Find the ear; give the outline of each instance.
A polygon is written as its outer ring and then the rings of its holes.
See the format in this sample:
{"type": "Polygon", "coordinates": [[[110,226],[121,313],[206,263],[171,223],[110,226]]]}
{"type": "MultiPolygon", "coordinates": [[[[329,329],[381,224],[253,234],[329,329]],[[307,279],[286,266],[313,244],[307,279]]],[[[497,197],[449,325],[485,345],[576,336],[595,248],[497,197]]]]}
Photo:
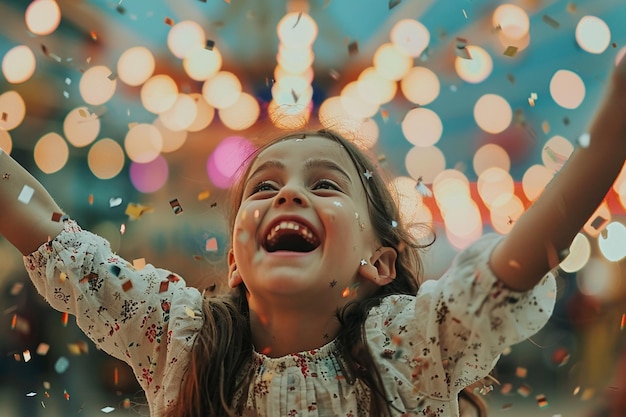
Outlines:
{"type": "Polygon", "coordinates": [[[395,262],[397,258],[397,251],[392,247],[379,247],[373,254],[367,264],[360,266],[359,271],[363,277],[377,285],[382,286],[388,284],[396,278],[396,273],[395,262]]]}
{"type": "Polygon", "coordinates": [[[230,288],[235,288],[243,282],[241,277],[238,272],[235,260],[233,249],[231,248],[228,253],[228,283],[230,288]]]}

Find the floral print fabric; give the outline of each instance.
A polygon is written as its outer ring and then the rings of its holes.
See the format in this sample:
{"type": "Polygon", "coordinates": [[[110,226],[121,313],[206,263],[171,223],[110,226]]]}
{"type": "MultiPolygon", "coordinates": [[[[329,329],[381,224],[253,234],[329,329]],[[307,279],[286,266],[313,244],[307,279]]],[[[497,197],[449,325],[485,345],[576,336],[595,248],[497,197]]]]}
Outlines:
{"type": "MultiPolygon", "coordinates": [[[[441,279],[424,282],[416,296],[397,295],[386,297],[379,306],[372,309],[365,324],[367,340],[384,382],[394,414],[398,416],[458,416],[457,394],[463,387],[483,377],[489,372],[504,349],[529,337],[544,325],[552,312],[556,292],[554,278],[549,274],[531,292],[519,293],[505,289],[493,275],[488,266],[489,255],[500,237],[488,234],[459,254],[446,274],[441,279]]],[[[37,289],[55,309],[76,315],[78,325],[101,349],[129,364],[145,391],[152,416],[159,416],[176,399],[195,337],[203,324],[202,309],[203,297],[197,289],[186,286],[184,280],[174,273],[148,265],[139,270],[112,252],[107,241],[82,229],[74,221],[67,221],[62,233],[25,258],[25,265],[37,289]]],[[[252,367],[253,379],[243,401],[245,416],[273,417],[277,416],[318,417],[327,416],[368,417],[371,394],[366,387],[347,373],[335,340],[317,349],[273,359],[255,351],[252,367]]]]}

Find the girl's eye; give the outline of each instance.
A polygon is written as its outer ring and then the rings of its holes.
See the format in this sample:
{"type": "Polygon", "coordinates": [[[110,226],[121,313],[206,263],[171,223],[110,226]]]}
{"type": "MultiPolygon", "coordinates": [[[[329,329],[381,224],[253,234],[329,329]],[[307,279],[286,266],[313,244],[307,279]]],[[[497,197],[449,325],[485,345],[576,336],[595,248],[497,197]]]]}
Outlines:
{"type": "Polygon", "coordinates": [[[338,185],[337,185],[332,181],[324,179],[320,179],[322,180],[319,180],[314,184],[312,188],[315,190],[319,189],[340,191],[340,189],[338,185]]]}
{"type": "Polygon", "coordinates": [[[267,181],[263,181],[255,186],[252,190],[251,194],[254,194],[259,192],[268,191],[272,191],[276,190],[276,187],[271,183],[267,181]]]}

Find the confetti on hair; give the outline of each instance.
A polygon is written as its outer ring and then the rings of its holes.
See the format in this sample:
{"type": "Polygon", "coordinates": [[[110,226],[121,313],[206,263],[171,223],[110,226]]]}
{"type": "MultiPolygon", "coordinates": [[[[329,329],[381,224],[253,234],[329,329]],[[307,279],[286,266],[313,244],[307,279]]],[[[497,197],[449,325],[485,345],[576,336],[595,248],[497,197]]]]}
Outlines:
{"type": "Polygon", "coordinates": [[[364,175],[364,177],[368,180],[370,180],[371,179],[373,175],[371,171],[370,170],[366,170],[363,175],[364,175]]]}

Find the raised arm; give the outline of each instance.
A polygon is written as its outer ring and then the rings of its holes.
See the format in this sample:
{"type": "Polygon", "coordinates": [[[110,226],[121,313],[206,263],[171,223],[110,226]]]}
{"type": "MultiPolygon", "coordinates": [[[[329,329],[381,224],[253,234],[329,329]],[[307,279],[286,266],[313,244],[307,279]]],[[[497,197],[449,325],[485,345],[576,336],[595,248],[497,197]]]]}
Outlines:
{"type": "Polygon", "coordinates": [[[537,200],[520,218],[509,234],[494,250],[490,260],[492,269],[496,275],[509,287],[516,290],[526,290],[531,288],[551,269],[557,266],[560,260],[559,255],[569,248],[573,239],[602,201],[624,165],[626,154],[626,59],[622,59],[610,80],[607,92],[590,127],[590,144],[585,148],[579,147],[537,200]]]}
{"type": "Polygon", "coordinates": [[[34,177],[7,154],[0,149],[0,234],[15,246],[22,254],[26,255],[36,250],[39,246],[58,234],[64,227],[57,217],[62,211],[46,190],[34,177]]]}

